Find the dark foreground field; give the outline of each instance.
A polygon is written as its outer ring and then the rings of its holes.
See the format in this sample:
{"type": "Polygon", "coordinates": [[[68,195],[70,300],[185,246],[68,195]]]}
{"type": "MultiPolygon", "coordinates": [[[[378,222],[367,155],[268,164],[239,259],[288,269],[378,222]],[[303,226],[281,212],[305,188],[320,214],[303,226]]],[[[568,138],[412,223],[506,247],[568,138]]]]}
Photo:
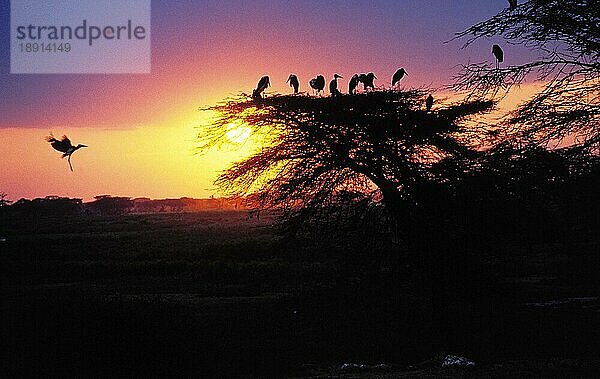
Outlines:
{"type": "Polygon", "coordinates": [[[551,243],[528,246],[500,246],[467,271],[464,281],[439,281],[442,285],[428,288],[419,271],[408,267],[399,271],[367,258],[351,258],[352,247],[342,247],[337,251],[313,251],[303,243],[281,240],[270,227],[271,217],[248,220],[245,212],[208,212],[204,213],[109,216],[78,216],[64,220],[46,217],[6,220],[6,241],[2,243],[2,310],[3,377],[119,375],[280,376],[400,377],[405,376],[600,376],[600,311],[597,246],[595,240],[570,241],[569,246],[551,243]],[[465,356],[476,361],[476,368],[466,371],[439,368],[445,353],[465,356]]]}

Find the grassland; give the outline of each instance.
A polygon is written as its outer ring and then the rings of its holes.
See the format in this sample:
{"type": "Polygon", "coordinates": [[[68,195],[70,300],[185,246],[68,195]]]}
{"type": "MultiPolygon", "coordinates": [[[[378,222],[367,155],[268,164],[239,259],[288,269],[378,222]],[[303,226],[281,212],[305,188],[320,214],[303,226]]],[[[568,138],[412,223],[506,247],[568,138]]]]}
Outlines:
{"type": "Polygon", "coordinates": [[[478,367],[467,375],[497,376],[526,374],[579,375],[599,372],[600,311],[598,279],[594,274],[598,260],[595,241],[575,241],[569,248],[578,254],[565,254],[564,247],[553,244],[530,246],[527,251],[517,246],[506,246],[491,253],[470,269],[484,274],[490,280],[465,278],[460,285],[446,284],[442,290],[422,287],[418,270],[390,270],[383,259],[376,264],[367,256],[387,253],[384,245],[363,258],[348,259],[362,254],[348,246],[313,249],[303,242],[282,238],[273,227],[275,219],[269,215],[249,220],[247,212],[206,212],[196,213],[107,216],[74,216],[64,219],[40,216],[5,220],[6,242],[2,242],[2,304],[4,319],[2,330],[7,376],[175,375],[180,374],[211,376],[347,376],[462,375],[466,372],[440,371],[439,365],[414,365],[445,353],[466,355],[478,362],[478,367]],[[345,362],[389,364],[387,370],[371,372],[345,372],[338,367],[345,362]]]}

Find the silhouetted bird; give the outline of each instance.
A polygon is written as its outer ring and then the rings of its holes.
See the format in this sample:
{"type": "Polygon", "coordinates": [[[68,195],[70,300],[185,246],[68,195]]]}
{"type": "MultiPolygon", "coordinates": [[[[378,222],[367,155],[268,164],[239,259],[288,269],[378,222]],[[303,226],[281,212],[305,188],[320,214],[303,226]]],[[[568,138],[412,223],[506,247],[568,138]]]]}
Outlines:
{"type": "Polygon", "coordinates": [[[318,95],[325,87],[325,80],[324,76],[320,75],[317,76],[317,77],[310,80],[309,83],[310,87],[314,89],[318,95]]]}
{"type": "Polygon", "coordinates": [[[508,0],[510,8],[511,11],[515,10],[517,8],[518,4],[517,0],[508,0]]]}
{"type": "Polygon", "coordinates": [[[341,92],[338,90],[337,81],[338,78],[344,78],[336,73],[330,83],[329,86],[330,93],[332,97],[336,97],[341,95],[341,92]]]}
{"type": "Polygon", "coordinates": [[[429,112],[431,111],[433,104],[434,100],[431,94],[430,94],[426,100],[426,111],[429,112]]]}
{"type": "Polygon", "coordinates": [[[79,149],[88,146],[81,144],[76,145],[78,146],[73,146],[71,142],[66,135],[63,135],[60,140],[56,139],[51,133],[50,135],[46,137],[46,141],[50,143],[53,148],[58,151],[63,153],[62,158],[68,157],[68,161],[71,171],[73,171],[73,167],[72,167],[70,159],[72,154],[79,149]]]}
{"type": "Polygon", "coordinates": [[[492,52],[494,55],[496,59],[496,66],[497,70],[499,68],[499,64],[503,62],[504,58],[504,54],[502,49],[501,49],[499,45],[494,44],[492,48],[492,52]]]}
{"type": "Polygon", "coordinates": [[[360,78],[363,84],[364,90],[366,91],[369,87],[373,90],[375,89],[374,84],[374,79],[378,79],[377,78],[373,72],[370,72],[363,77],[361,76],[364,74],[361,74],[360,78]]]}
{"type": "Polygon", "coordinates": [[[252,98],[262,98],[262,92],[264,92],[270,85],[270,80],[268,76],[263,76],[259,81],[257,85],[256,89],[254,89],[252,94],[252,98]]]}
{"type": "Polygon", "coordinates": [[[360,81],[359,76],[358,74],[354,74],[350,80],[349,83],[349,93],[350,95],[354,94],[358,85],[360,81]]]}
{"type": "Polygon", "coordinates": [[[287,80],[286,83],[289,82],[289,84],[294,90],[294,94],[297,94],[299,90],[299,82],[297,76],[294,74],[290,74],[290,75],[287,80]]]}
{"type": "Polygon", "coordinates": [[[394,74],[392,78],[392,87],[393,87],[405,76],[403,75],[408,75],[404,68],[399,68],[394,74]]]}

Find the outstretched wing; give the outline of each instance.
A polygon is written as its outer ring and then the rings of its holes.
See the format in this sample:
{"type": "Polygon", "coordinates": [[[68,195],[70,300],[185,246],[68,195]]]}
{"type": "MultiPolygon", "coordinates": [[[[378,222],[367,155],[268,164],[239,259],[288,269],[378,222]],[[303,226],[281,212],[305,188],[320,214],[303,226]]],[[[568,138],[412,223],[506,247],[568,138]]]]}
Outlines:
{"type": "Polygon", "coordinates": [[[63,153],[67,153],[67,152],[72,146],[71,142],[66,135],[63,135],[60,140],[56,139],[51,133],[50,135],[46,137],[46,141],[50,143],[53,148],[58,151],[63,153]]]}
{"type": "Polygon", "coordinates": [[[69,146],[72,146],[72,144],[69,138],[65,135],[64,134],[61,138],[61,142],[69,146]]]}

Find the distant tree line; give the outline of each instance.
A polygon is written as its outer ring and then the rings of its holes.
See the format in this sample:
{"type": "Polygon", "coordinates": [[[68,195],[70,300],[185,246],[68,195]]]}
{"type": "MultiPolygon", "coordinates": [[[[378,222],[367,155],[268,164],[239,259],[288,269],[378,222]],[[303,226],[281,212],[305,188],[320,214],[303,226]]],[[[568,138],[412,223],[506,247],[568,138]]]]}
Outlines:
{"type": "Polygon", "coordinates": [[[6,193],[0,193],[0,208],[9,215],[69,216],[82,214],[103,215],[119,215],[129,213],[153,213],[168,212],[172,213],[211,210],[245,209],[243,199],[218,198],[202,199],[185,198],[175,199],[162,199],[136,198],[105,195],[97,195],[93,201],[85,202],[81,199],[55,196],[47,196],[43,198],[29,199],[22,198],[12,204],[6,193]]]}
{"type": "Polygon", "coordinates": [[[16,201],[7,207],[7,212],[10,214],[35,215],[53,214],[56,215],[72,215],[81,213],[83,209],[83,203],[82,199],[53,196],[45,196],[47,197],[33,199],[31,200],[22,198],[16,201]]]}

